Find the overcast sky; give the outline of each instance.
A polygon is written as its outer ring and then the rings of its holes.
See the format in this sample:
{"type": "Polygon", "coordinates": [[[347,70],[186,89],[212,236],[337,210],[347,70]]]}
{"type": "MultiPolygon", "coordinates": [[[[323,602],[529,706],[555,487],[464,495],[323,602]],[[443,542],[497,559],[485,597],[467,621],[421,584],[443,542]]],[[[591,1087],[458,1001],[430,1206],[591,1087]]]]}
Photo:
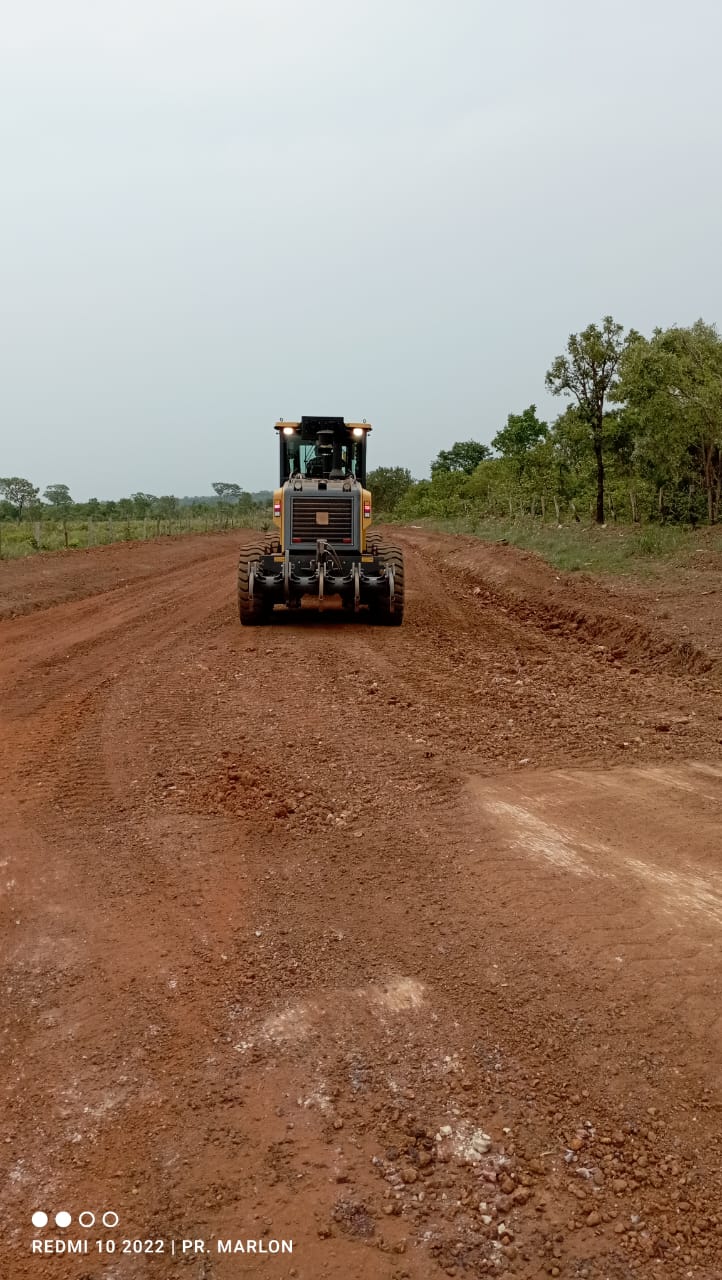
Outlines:
{"type": "Polygon", "coordinates": [[[275,418],[325,412],[373,422],[370,465],[404,464],[420,477],[440,448],[470,437],[488,441],[511,413],[535,402],[548,417],[565,407],[544,394],[544,373],[571,333],[608,314],[647,333],[656,324],[722,320],[721,7],[716,0],[610,0],[602,7],[573,0],[76,0],[27,0],[4,7],[0,47],[1,283],[0,474],[69,484],[73,498],[116,497],[132,491],[206,493],[219,478],[253,490],[275,482],[275,418]]]}

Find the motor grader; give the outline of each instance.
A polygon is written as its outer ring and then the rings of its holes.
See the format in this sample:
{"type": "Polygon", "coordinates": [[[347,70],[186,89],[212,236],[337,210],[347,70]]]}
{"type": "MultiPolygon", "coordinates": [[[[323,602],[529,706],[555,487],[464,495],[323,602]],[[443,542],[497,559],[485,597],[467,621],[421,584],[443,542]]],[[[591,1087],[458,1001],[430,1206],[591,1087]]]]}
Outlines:
{"type": "Polygon", "coordinates": [[[301,608],[304,597],[311,597],[320,609],[332,596],[340,599],[343,610],[382,625],[401,625],[404,611],[404,564],[401,550],[383,543],[370,528],[372,521],[372,495],[366,488],[366,446],[371,426],[366,423],[346,423],[342,417],[306,417],[294,422],[280,420],[275,424],[280,450],[280,486],[273,495],[273,534],[241,548],[238,571],[238,601],[240,622],[245,626],[270,623],[276,604],[292,611],[301,608]]]}

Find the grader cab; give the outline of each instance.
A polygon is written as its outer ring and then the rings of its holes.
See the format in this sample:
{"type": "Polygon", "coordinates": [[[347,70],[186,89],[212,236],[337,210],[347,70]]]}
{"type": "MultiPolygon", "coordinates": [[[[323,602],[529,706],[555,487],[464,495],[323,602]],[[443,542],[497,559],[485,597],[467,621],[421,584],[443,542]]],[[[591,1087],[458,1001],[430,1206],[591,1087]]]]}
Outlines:
{"type": "Polygon", "coordinates": [[[366,488],[366,446],[371,427],[366,423],[346,423],[338,417],[302,417],[298,422],[276,422],[280,455],[280,487],[274,492],[273,509],[274,535],[242,548],[238,572],[239,619],[244,626],[270,622],[276,604],[290,610],[299,609],[305,596],[314,600],[320,609],[331,596],[339,599],[344,610],[384,625],[401,625],[404,608],[404,564],[400,549],[383,544],[372,530],[372,495],[366,488]]]}

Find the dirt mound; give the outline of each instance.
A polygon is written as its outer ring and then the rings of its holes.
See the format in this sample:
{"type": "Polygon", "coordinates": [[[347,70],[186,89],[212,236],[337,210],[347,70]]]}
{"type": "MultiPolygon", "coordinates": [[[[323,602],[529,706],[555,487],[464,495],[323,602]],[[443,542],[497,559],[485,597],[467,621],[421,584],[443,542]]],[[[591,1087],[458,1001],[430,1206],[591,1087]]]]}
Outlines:
{"type": "Polygon", "coordinates": [[[506,610],[524,624],[550,634],[559,633],[588,645],[597,645],[607,661],[637,664],[672,673],[702,674],[722,667],[717,656],[691,638],[668,632],[659,619],[650,618],[648,604],[629,596],[621,600],[609,586],[586,575],[571,574],[556,570],[535,553],[500,544],[482,544],[478,539],[459,537],[452,540],[434,535],[414,536],[414,542],[450,571],[460,572],[480,607],[506,610]]]}

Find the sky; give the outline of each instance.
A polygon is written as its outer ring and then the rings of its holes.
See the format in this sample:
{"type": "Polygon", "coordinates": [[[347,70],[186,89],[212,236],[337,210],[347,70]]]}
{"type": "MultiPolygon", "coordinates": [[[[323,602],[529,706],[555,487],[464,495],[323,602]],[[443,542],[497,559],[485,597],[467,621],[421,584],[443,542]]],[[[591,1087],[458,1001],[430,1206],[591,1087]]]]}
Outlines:
{"type": "Polygon", "coordinates": [[[419,478],[439,451],[460,439],[490,440],[509,415],[534,402],[549,420],[565,407],[546,393],[543,375],[570,335],[607,314],[648,334],[655,325],[722,320],[721,9],[716,0],[610,0],[602,7],[560,0],[112,0],[26,0],[4,8],[0,61],[0,350],[0,475],[24,475],[36,484],[67,483],[76,501],[133,492],[208,494],[212,480],[236,481],[248,490],[272,487],[277,477],[275,419],[325,413],[373,423],[368,465],[405,465],[419,478]]]}

